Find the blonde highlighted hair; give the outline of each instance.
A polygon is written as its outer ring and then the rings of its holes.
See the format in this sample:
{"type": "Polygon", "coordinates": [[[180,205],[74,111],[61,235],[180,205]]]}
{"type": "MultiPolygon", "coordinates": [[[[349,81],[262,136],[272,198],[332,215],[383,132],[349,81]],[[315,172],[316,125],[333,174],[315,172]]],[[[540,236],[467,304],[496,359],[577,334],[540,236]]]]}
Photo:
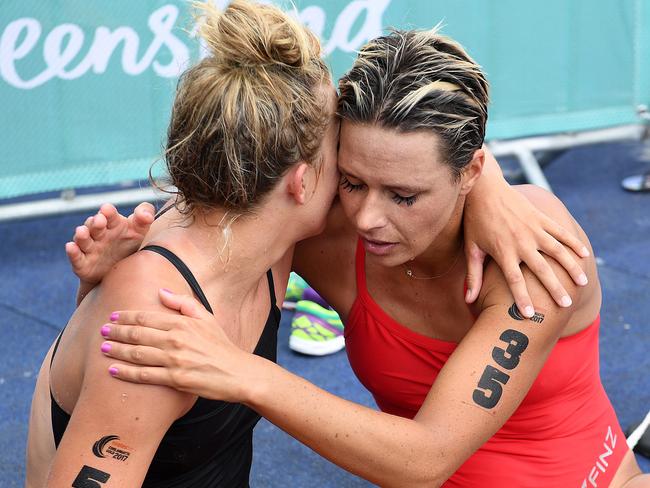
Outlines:
{"type": "Polygon", "coordinates": [[[487,81],[479,66],[458,43],[438,33],[438,28],[427,31],[412,30],[408,31],[394,30],[387,35],[372,40],[362,48],[352,68],[339,82],[339,116],[355,123],[374,124],[407,132],[422,130],[431,131],[439,136],[441,153],[444,160],[451,168],[453,177],[457,178],[464,167],[471,161],[474,151],[482,146],[484,140],[489,98],[487,81]]]}
{"type": "Polygon", "coordinates": [[[190,212],[197,208],[224,208],[235,213],[241,213],[254,208],[285,172],[298,161],[317,163],[318,150],[328,122],[324,107],[325,91],[320,89],[322,84],[331,82],[329,72],[321,57],[321,49],[318,39],[306,28],[276,7],[254,3],[246,0],[235,0],[222,12],[209,3],[196,3],[199,35],[209,49],[209,55],[183,74],[178,85],[168,131],[165,161],[172,184],[178,189],[185,211],[190,212]]]}

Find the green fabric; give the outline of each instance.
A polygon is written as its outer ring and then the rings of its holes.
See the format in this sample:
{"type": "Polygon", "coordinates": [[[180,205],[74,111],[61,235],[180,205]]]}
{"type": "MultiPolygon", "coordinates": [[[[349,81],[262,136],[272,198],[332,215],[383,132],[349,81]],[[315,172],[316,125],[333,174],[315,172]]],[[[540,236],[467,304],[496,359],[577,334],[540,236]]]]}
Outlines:
{"type": "Polygon", "coordinates": [[[297,302],[301,299],[304,291],[308,286],[307,282],[301,277],[297,274],[292,272],[289,279],[285,295],[285,300],[297,302]]]}
{"type": "MultiPolygon", "coordinates": [[[[146,179],[151,164],[159,160],[177,77],[184,65],[199,58],[199,45],[186,34],[192,29],[185,1],[175,0],[89,2],[85,0],[46,2],[39,0],[3,0],[0,12],[0,98],[3,107],[0,122],[0,199],[33,193],[146,179]]],[[[359,46],[388,26],[429,28],[443,21],[443,32],[460,41],[485,70],[493,88],[488,138],[509,138],[598,128],[636,122],[636,105],[650,102],[650,7],[645,0],[547,0],[539,3],[516,0],[460,0],[435,2],[427,0],[295,0],[300,16],[323,40],[324,51],[336,77],[349,68],[359,46]]],[[[163,173],[160,163],[154,169],[155,176],[163,173]]]]}
{"type": "Polygon", "coordinates": [[[325,341],[333,339],[338,336],[334,333],[316,322],[312,322],[307,315],[302,315],[292,320],[292,335],[306,340],[325,341]]]}
{"type": "Polygon", "coordinates": [[[326,321],[332,325],[342,325],[341,321],[338,315],[334,310],[325,308],[316,303],[306,300],[297,301],[295,312],[298,313],[304,313],[316,316],[326,321]]]}

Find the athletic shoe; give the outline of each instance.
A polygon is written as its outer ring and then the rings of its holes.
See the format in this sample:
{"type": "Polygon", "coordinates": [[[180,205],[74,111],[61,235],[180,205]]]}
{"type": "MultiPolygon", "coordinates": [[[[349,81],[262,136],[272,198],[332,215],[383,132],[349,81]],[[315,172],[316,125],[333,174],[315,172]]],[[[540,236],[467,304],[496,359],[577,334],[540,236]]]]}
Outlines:
{"type": "Polygon", "coordinates": [[[314,289],[308,286],[308,287],[304,289],[301,300],[309,301],[317,304],[326,309],[330,309],[329,305],[314,289]]]}
{"type": "Polygon", "coordinates": [[[305,280],[301,278],[298,274],[291,272],[288,283],[282,308],[288,310],[292,310],[296,308],[296,302],[302,299],[304,291],[309,287],[305,280]]]}
{"type": "Polygon", "coordinates": [[[646,172],[647,173],[631,176],[630,176],[622,180],[621,184],[624,189],[628,191],[635,192],[650,192],[650,171],[646,172]]]}
{"type": "Polygon", "coordinates": [[[289,346],[293,351],[312,356],[321,356],[334,353],[344,348],[345,344],[343,333],[343,325],[337,313],[333,310],[322,306],[312,301],[302,300],[297,302],[293,319],[291,324],[292,330],[289,341],[289,346]]]}

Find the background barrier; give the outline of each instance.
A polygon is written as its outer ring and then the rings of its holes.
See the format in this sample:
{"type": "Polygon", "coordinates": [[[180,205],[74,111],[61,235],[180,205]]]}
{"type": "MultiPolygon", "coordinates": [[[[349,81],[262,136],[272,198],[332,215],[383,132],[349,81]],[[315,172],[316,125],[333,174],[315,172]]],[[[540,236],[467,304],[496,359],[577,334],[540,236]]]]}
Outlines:
{"type": "MultiPolygon", "coordinates": [[[[187,65],[201,57],[202,50],[193,36],[187,2],[163,0],[94,2],[86,0],[47,2],[40,0],[3,0],[0,12],[0,199],[50,191],[146,179],[150,166],[160,155],[177,77],[187,65]]],[[[488,138],[506,139],[604,128],[639,122],[637,108],[650,100],[650,5],[644,0],[558,0],[532,1],[510,0],[295,0],[296,14],[321,37],[328,60],[337,78],[351,65],[355,50],[386,27],[429,28],[442,21],[444,33],[460,41],[485,70],[493,88],[488,138]]],[[[222,7],[228,1],[216,1],[222,7]]]]}

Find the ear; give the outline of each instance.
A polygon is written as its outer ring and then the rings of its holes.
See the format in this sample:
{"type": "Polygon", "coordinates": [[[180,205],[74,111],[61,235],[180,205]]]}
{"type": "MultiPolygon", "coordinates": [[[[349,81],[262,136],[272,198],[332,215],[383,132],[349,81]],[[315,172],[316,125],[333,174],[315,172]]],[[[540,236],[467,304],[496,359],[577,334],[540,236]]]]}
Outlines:
{"type": "Polygon", "coordinates": [[[287,191],[291,198],[298,204],[304,204],[306,199],[306,184],[305,179],[307,171],[309,167],[306,163],[300,163],[295,165],[288,173],[286,176],[288,178],[287,191]]]}
{"type": "Polygon", "coordinates": [[[467,166],[466,165],[461,174],[461,195],[467,195],[481,176],[485,160],[485,152],[483,149],[479,149],[474,152],[472,159],[467,166]]]}

